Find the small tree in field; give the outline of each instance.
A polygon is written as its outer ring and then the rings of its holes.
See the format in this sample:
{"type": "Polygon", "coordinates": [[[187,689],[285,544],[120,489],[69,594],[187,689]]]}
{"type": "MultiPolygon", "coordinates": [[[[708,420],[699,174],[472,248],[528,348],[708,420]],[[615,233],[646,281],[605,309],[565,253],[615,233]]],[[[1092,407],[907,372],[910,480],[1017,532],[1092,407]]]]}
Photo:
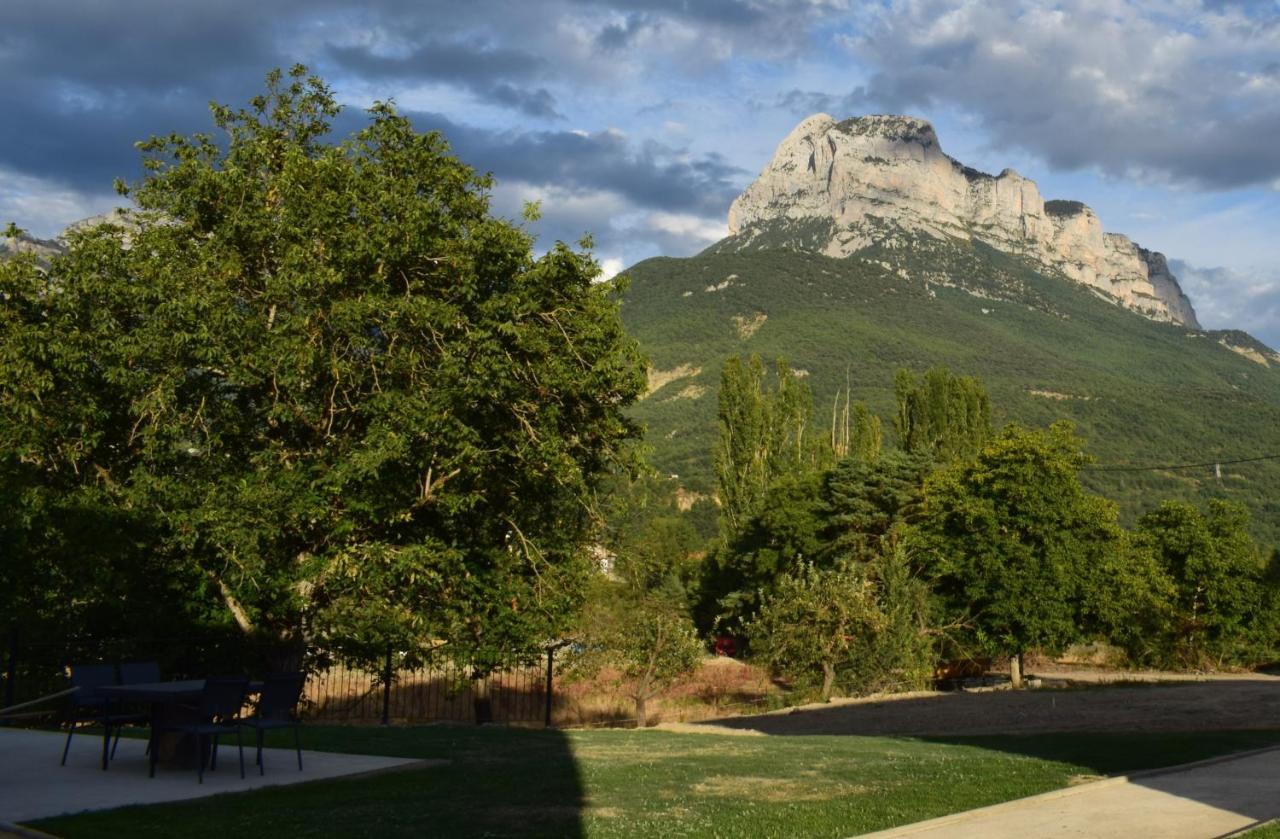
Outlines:
{"type": "Polygon", "coordinates": [[[797,683],[816,686],[823,701],[829,700],[838,682],[857,692],[926,687],[932,669],[932,641],[925,622],[928,595],[922,582],[912,576],[902,545],[893,539],[885,541],[879,554],[867,561],[843,561],[825,568],[806,563],[779,578],[747,630],[753,654],[775,673],[785,675],[797,683]]]}
{"type": "Polygon", "coordinates": [[[672,592],[659,590],[637,593],[614,581],[601,580],[589,596],[579,632],[581,647],[571,661],[571,668],[578,676],[591,676],[606,668],[616,669],[621,679],[621,687],[634,703],[637,726],[649,725],[648,702],[697,667],[704,655],[704,650],[686,610],[672,592]]]}
{"type": "Polygon", "coordinates": [[[877,607],[873,582],[860,565],[848,564],[827,568],[819,568],[805,562],[801,567],[778,578],[771,595],[765,599],[756,616],[746,627],[753,654],[777,673],[789,676],[803,684],[817,684],[822,701],[831,699],[839,669],[854,656],[866,638],[881,631],[884,618],[877,607]]]}
{"type": "Polygon", "coordinates": [[[609,548],[613,555],[609,570],[598,574],[589,588],[584,610],[577,628],[578,650],[571,660],[571,671],[580,676],[591,676],[608,667],[618,673],[621,687],[634,703],[638,726],[649,724],[648,703],[680,677],[695,669],[705,653],[689,615],[689,594],[702,541],[688,520],[661,506],[656,511],[652,484],[641,481],[617,488],[612,499],[616,529],[610,533],[609,548]]]}

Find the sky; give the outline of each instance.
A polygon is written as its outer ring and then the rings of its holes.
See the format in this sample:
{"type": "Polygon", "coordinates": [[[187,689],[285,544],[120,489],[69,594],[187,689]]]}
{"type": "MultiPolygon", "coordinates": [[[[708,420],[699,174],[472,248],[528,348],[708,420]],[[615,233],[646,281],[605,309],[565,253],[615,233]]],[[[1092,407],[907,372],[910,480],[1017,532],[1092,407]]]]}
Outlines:
{"type": "Polygon", "coordinates": [[[356,128],[374,100],[391,100],[423,130],[440,130],[463,161],[494,175],[493,209],[513,219],[528,200],[542,201],[543,218],[534,227],[542,247],[590,233],[607,274],[654,255],[689,256],[723,236],[729,203],[765,166],[778,142],[805,116],[822,110],[838,118],[870,113],[906,113],[932,121],[945,151],[970,166],[994,173],[1010,166],[1037,181],[1045,197],[1081,200],[1095,209],[1106,228],[1169,255],[1206,328],[1242,328],[1280,347],[1280,3],[1275,0],[1077,0],[884,0],[336,0],[45,0],[5,5],[0,51],[0,218],[48,238],[73,221],[119,204],[111,182],[140,177],[135,141],[154,135],[211,130],[208,101],[240,105],[261,90],[267,70],[303,62],[327,81],[346,107],[337,129],[356,128]]]}

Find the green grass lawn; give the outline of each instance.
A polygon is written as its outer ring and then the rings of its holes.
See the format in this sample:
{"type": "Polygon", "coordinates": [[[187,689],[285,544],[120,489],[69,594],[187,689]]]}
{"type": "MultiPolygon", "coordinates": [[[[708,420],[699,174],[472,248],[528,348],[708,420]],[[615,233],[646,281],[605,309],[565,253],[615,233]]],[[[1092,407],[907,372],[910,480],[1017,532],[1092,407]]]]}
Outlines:
{"type": "Polygon", "coordinates": [[[820,736],[728,736],[650,731],[546,731],[464,727],[354,728],[312,726],[305,729],[304,748],[384,755],[451,759],[449,766],[262,790],[193,802],[141,807],[42,821],[32,826],[66,837],[229,836],[274,835],[479,836],[847,836],[1055,789],[1086,777],[1174,764],[1280,742],[1280,731],[1144,735],[1074,734],[946,739],[820,736]]]}

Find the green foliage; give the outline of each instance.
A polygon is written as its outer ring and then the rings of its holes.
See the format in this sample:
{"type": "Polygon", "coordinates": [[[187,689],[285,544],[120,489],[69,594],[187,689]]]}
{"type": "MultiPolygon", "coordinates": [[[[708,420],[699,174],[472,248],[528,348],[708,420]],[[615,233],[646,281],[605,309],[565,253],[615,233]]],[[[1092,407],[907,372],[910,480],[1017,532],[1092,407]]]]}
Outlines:
{"type": "Polygon", "coordinates": [[[814,468],[819,461],[820,451],[811,428],[812,397],[808,388],[782,360],[776,363],[776,387],[770,388],[764,364],[758,356],[752,356],[745,364],[737,357],[729,359],[722,368],[718,415],[720,432],[715,452],[716,473],[726,534],[738,530],[760,507],[773,481],[783,475],[814,468]]]}
{"type": "Polygon", "coordinates": [[[1097,600],[1119,601],[1120,613],[1133,595],[1096,570],[1115,567],[1124,542],[1115,504],[1085,492],[1078,475],[1086,460],[1069,424],[1059,423],[1044,431],[1009,426],[972,459],[936,473],[926,481],[922,513],[914,534],[936,588],[954,619],[971,629],[972,639],[989,653],[1015,655],[1033,647],[1053,652],[1107,627],[1097,627],[1097,600]]]}
{"type": "Polygon", "coordinates": [[[823,537],[832,556],[864,560],[879,554],[881,541],[898,525],[911,522],[918,516],[924,480],[934,467],[928,456],[908,454],[895,449],[872,463],[854,458],[842,460],[826,475],[824,485],[825,511],[823,537]]]}
{"type": "Polygon", "coordinates": [[[897,407],[894,423],[900,446],[904,452],[928,455],[943,462],[975,455],[991,435],[989,399],[985,387],[975,378],[954,376],[945,368],[937,367],[928,370],[919,382],[909,370],[899,369],[895,377],[895,396],[897,407]]]}
{"type": "Polygon", "coordinates": [[[744,623],[758,608],[762,593],[770,590],[779,575],[795,569],[801,562],[822,558],[824,548],[821,533],[824,523],[820,492],[821,476],[816,471],[779,476],[768,489],[758,511],[724,542],[720,544],[704,566],[697,615],[699,626],[707,631],[740,632],[744,623]]]}
{"type": "Polygon", "coordinates": [[[832,408],[832,415],[830,448],[833,458],[837,460],[848,458],[859,461],[872,462],[879,458],[883,444],[883,431],[880,419],[862,402],[850,403],[851,388],[843,391],[844,401],[841,405],[841,392],[837,391],[832,408]]]}
{"type": "Polygon", "coordinates": [[[1268,565],[1248,533],[1249,513],[1242,505],[1211,500],[1205,513],[1182,502],[1167,502],[1138,520],[1137,543],[1150,552],[1170,583],[1171,595],[1164,603],[1150,641],[1155,648],[1147,654],[1158,662],[1199,667],[1258,662],[1276,654],[1280,639],[1280,616],[1276,616],[1277,586],[1268,573],[1268,565]]]}
{"type": "Polygon", "coordinates": [[[838,667],[866,652],[859,647],[882,630],[883,617],[877,607],[873,583],[861,565],[847,564],[821,569],[803,562],[795,571],[781,574],[756,616],[745,626],[754,655],[774,671],[788,676],[803,684],[820,684],[820,696],[825,701],[832,696],[838,667]]]}
{"type": "Polygon", "coordinates": [[[745,626],[753,654],[772,669],[801,685],[817,686],[822,700],[829,699],[837,685],[851,693],[922,688],[928,684],[932,669],[932,650],[924,625],[927,594],[923,583],[912,577],[902,546],[894,544],[870,562],[842,562],[821,569],[808,561],[778,577],[755,617],[745,626]]]}
{"type": "MultiPolygon", "coordinates": [[[[487,647],[528,644],[554,636],[579,600],[587,566],[583,548],[594,530],[590,499],[601,476],[623,464],[637,426],[620,413],[643,389],[643,363],[622,329],[610,284],[592,284],[599,271],[591,256],[559,244],[535,260],[528,232],[488,214],[489,179],[454,159],[439,134],[420,134],[388,104],[374,105],[365,128],[336,145],[326,139],[338,103],[324,84],[299,68],[268,76],[268,89],[245,109],[211,106],[216,127],[226,136],[158,137],[141,144],[148,175],[128,190],[137,204],[129,231],[108,224],[75,236],[47,276],[23,260],[0,265],[0,440],[5,496],[31,498],[33,522],[50,520],[53,510],[82,498],[94,514],[136,519],[126,528],[143,553],[179,575],[185,598],[213,600],[244,627],[285,636],[440,639],[487,647]]],[[[38,555],[50,538],[29,528],[22,536],[27,557],[38,555]]],[[[129,560],[96,550],[93,558],[112,567],[129,560]]]]}
{"type": "Polygon", "coordinates": [[[616,487],[608,502],[612,527],[608,533],[606,570],[594,577],[577,627],[577,650],[570,655],[570,669],[576,676],[592,676],[608,666],[618,674],[620,685],[636,704],[636,718],[640,725],[648,724],[646,702],[696,666],[705,652],[688,614],[701,556],[707,540],[699,535],[690,516],[678,513],[664,484],[647,475],[616,487]]]}

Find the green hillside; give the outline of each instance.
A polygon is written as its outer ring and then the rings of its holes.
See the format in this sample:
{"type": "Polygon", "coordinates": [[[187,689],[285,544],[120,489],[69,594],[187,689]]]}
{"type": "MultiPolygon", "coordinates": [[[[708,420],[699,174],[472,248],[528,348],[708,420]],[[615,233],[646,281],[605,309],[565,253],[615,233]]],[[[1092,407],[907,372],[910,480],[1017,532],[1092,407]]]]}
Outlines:
{"type": "Polygon", "coordinates": [[[1103,471],[1102,467],[1196,463],[1280,454],[1280,362],[1244,333],[1192,331],[1148,320],[1117,306],[1082,286],[1041,274],[1021,260],[982,245],[926,239],[893,248],[873,248],[845,260],[789,250],[747,250],[731,239],[689,259],[654,258],[630,268],[631,285],[622,307],[624,320],[649,356],[658,385],[634,410],[646,425],[655,465],[691,491],[710,492],[718,374],[726,357],[754,352],[769,360],[780,356],[808,375],[820,420],[845,382],[889,424],[894,370],[944,364],[957,373],[981,376],[991,392],[996,424],[1012,420],[1039,426],[1064,417],[1075,421],[1097,463],[1086,479],[1093,489],[1121,502],[1127,520],[1171,496],[1199,502],[1212,497],[1242,500],[1255,512],[1257,535],[1269,544],[1280,543],[1280,460],[1224,466],[1219,480],[1212,469],[1103,471]]]}

